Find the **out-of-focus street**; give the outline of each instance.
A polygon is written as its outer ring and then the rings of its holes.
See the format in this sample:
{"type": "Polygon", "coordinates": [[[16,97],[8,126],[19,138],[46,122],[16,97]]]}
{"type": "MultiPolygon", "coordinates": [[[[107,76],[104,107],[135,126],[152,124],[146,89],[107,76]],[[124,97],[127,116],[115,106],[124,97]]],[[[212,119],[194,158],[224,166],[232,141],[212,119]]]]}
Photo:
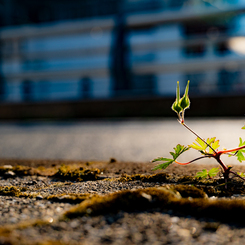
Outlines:
{"type": "MultiPolygon", "coordinates": [[[[154,120],[135,120],[93,121],[69,122],[42,122],[20,123],[0,123],[0,158],[52,159],[86,160],[90,161],[95,160],[107,160],[114,158],[120,161],[140,161],[147,162],[158,156],[168,157],[171,150],[179,143],[185,145],[191,144],[197,138],[183,127],[174,119],[158,119],[154,120]]],[[[244,125],[245,119],[215,119],[209,120],[187,119],[186,123],[201,136],[205,138],[216,136],[220,141],[220,149],[224,147],[228,149],[238,146],[239,142],[239,137],[245,138],[245,130],[240,129],[244,125]]],[[[199,155],[193,149],[181,156],[180,160],[185,161],[199,155]]],[[[228,158],[225,163],[237,163],[236,158],[228,158]]],[[[213,159],[209,161],[213,163],[213,159]]]]}

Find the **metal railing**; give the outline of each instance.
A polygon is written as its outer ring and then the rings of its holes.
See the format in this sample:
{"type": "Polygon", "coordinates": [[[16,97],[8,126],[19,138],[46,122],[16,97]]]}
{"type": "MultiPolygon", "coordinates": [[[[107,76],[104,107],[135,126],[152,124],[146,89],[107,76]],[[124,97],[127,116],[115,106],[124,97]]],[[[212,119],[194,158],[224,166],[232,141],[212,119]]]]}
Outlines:
{"type": "MultiPolygon", "coordinates": [[[[9,71],[2,71],[2,79],[7,83],[14,83],[29,80],[34,82],[37,81],[60,79],[72,79],[79,80],[84,77],[101,78],[111,79],[111,60],[112,52],[111,46],[114,39],[114,30],[117,24],[114,17],[96,18],[88,20],[75,21],[44,25],[7,28],[0,30],[2,68],[6,63],[10,66],[9,71]],[[22,46],[26,41],[35,39],[35,40],[54,37],[58,39],[66,36],[79,35],[85,34],[90,35],[92,31],[108,33],[112,38],[108,42],[88,47],[80,47],[64,49],[58,49],[42,51],[26,51],[22,46]],[[77,68],[66,69],[62,67],[58,69],[49,69],[45,68],[27,70],[23,68],[23,63],[27,60],[71,59],[93,57],[97,57],[102,56],[107,57],[107,62],[88,67],[82,65],[77,68]],[[17,70],[11,69],[11,65],[19,67],[17,70]]],[[[154,28],[161,26],[172,24],[179,24],[188,23],[202,19],[229,17],[234,18],[239,14],[245,13],[245,6],[239,6],[237,7],[228,7],[221,10],[205,9],[201,10],[187,9],[183,9],[177,12],[173,11],[166,12],[155,12],[143,14],[133,14],[125,16],[125,26],[127,33],[136,33],[140,30],[154,28]]],[[[226,56],[207,59],[200,58],[190,59],[180,59],[176,61],[166,60],[167,61],[156,60],[136,62],[133,61],[129,68],[132,75],[137,75],[179,73],[193,73],[204,72],[208,70],[220,70],[235,66],[237,70],[242,69],[245,64],[245,60],[237,56],[226,56]]],[[[182,50],[186,47],[198,44],[198,45],[213,46],[218,43],[226,43],[231,38],[231,34],[224,34],[213,39],[203,36],[191,37],[189,40],[184,38],[173,40],[162,41],[154,40],[148,43],[138,43],[130,44],[131,56],[141,52],[156,53],[162,50],[174,49],[178,49],[182,50]]]]}

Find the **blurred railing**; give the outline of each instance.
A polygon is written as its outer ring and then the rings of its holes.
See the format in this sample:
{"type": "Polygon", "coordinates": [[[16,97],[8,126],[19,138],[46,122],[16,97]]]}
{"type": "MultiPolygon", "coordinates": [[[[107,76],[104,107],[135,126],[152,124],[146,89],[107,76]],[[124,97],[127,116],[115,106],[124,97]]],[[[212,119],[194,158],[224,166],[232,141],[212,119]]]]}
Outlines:
{"type": "MultiPolygon", "coordinates": [[[[75,48],[75,49],[71,46],[64,49],[56,49],[53,45],[53,50],[49,50],[33,51],[23,49],[24,42],[34,39],[40,39],[56,37],[61,38],[66,38],[67,36],[78,35],[89,35],[94,30],[96,36],[96,32],[106,31],[110,32],[114,26],[114,20],[110,18],[108,19],[96,19],[85,21],[71,21],[73,22],[55,24],[39,27],[35,26],[29,27],[9,28],[0,32],[0,37],[2,45],[2,53],[1,53],[3,62],[14,61],[20,61],[19,66],[24,61],[29,59],[33,60],[40,59],[42,60],[49,59],[73,58],[85,56],[89,56],[108,55],[110,48],[110,43],[103,44],[95,46],[87,46],[75,48]]],[[[79,67],[79,69],[70,71],[63,70],[53,71],[48,71],[44,70],[39,72],[37,71],[24,71],[21,69],[17,72],[7,72],[3,74],[6,79],[12,79],[16,78],[23,79],[31,79],[31,80],[54,77],[66,77],[95,76],[103,76],[109,74],[106,69],[102,68],[80,69],[83,67],[79,67]]],[[[57,45],[59,45],[59,40],[57,40],[57,45]]]]}
{"type": "MultiPolygon", "coordinates": [[[[92,97],[90,98],[102,97],[107,98],[114,95],[114,87],[112,75],[113,62],[117,62],[112,47],[116,43],[115,31],[118,23],[114,17],[103,18],[45,25],[8,28],[0,30],[2,75],[1,82],[1,92],[3,100],[10,101],[54,99],[65,99],[70,98],[74,99],[92,97]],[[62,85],[60,96],[55,97],[55,92],[48,89],[40,89],[41,85],[50,81],[62,85]],[[72,91],[65,96],[69,89],[63,85],[73,82],[72,91]],[[45,97],[45,92],[50,95],[45,97]]],[[[157,38],[153,35],[158,35],[156,30],[173,25],[179,29],[179,25],[194,23],[203,19],[224,18],[234,18],[245,12],[245,6],[220,9],[205,9],[201,10],[189,9],[183,9],[179,11],[157,12],[138,15],[134,14],[125,16],[124,28],[129,51],[126,55],[131,58],[123,62],[128,62],[126,66],[131,77],[131,83],[136,83],[135,87],[130,85],[124,93],[128,93],[132,90],[142,90],[146,91],[153,90],[153,94],[166,96],[173,95],[176,80],[184,77],[188,78],[188,74],[201,74],[207,72],[224,70],[240,72],[245,64],[245,59],[234,53],[219,56],[209,55],[202,57],[187,57],[182,54],[189,47],[197,45],[205,46],[206,52],[212,52],[216,44],[227,44],[232,37],[242,36],[242,34],[232,33],[210,33],[210,35],[191,35],[187,38],[180,35],[166,37],[164,32],[157,38]],[[148,38],[141,38],[142,30],[144,30],[143,36],[148,38]],[[147,86],[148,78],[152,80],[147,86]],[[169,73],[171,78],[167,82],[169,73]],[[143,79],[146,75],[150,76],[143,79]]],[[[225,86],[217,83],[217,73],[202,79],[207,86],[214,87],[213,91],[217,94],[217,86],[225,86]]],[[[239,92],[245,91],[241,88],[240,79],[237,86],[239,92]]]]}

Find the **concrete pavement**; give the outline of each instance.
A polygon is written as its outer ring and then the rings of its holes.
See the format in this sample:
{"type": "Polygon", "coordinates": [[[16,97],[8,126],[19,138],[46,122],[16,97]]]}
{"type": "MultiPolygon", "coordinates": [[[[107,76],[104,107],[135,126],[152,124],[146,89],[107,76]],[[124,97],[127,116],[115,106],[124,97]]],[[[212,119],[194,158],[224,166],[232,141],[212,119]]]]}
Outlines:
{"type": "MultiPolygon", "coordinates": [[[[190,133],[174,119],[158,119],[154,120],[129,120],[97,121],[65,122],[46,122],[12,123],[0,123],[0,158],[56,159],[83,160],[109,160],[111,157],[121,161],[142,161],[147,162],[156,157],[161,156],[168,157],[170,152],[178,143],[187,145],[193,142],[196,137],[190,133]]],[[[216,136],[220,141],[221,148],[225,147],[230,148],[238,146],[240,136],[245,140],[245,130],[240,130],[244,124],[245,118],[239,119],[213,119],[209,120],[187,119],[186,123],[204,138],[216,136]]],[[[189,151],[179,159],[185,161],[199,155],[194,151],[189,151]]],[[[236,163],[236,159],[228,158],[225,162],[232,163],[236,163]]]]}

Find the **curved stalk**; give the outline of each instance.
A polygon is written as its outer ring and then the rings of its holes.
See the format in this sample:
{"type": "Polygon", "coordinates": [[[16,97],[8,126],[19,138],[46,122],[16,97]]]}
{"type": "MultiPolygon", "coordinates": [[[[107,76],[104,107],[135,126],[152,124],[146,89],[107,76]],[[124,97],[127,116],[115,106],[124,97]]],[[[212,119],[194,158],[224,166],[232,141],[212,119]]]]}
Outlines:
{"type": "Polygon", "coordinates": [[[237,177],[238,177],[244,181],[245,181],[245,178],[244,178],[238,174],[232,171],[228,171],[233,174],[237,177]]]}
{"type": "Polygon", "coordinates": [[[245,146],[242,146],[237,148],[226,150],[225,150],[217,152],[217,154],[221,154],[228,153],[236,151],[238,151],[245,148],[245,146]]]}
{"type": "Polygon", "coordinates": [[[207,145],[213,152],[217,154],[217,153],[213,147],[209,144],[196,133],[183,122],[182,122],[179,120],[178,120],[180,124],[181,124],[186,128],[192,133],[196,136],[206,144],[207,144],[207,145]]]}
{"type": "Polygon", "coordinates": [[[176,161],[174,162],[180,165],[187,165],[193,162],[204,158],[210,157],[212,156],[201,156],[203,157],[199,157],[195,159],[185,163],[183,163],[176,161]]]}
{"type": "Polygon", "coordinates": [[[213,156],[219,164],[220,164],[224,171],[225,174],[229,169],[222,161],[220,158],[220,155],[222,154],[215,154],[217,155],[213,155],[213,156]]]}

